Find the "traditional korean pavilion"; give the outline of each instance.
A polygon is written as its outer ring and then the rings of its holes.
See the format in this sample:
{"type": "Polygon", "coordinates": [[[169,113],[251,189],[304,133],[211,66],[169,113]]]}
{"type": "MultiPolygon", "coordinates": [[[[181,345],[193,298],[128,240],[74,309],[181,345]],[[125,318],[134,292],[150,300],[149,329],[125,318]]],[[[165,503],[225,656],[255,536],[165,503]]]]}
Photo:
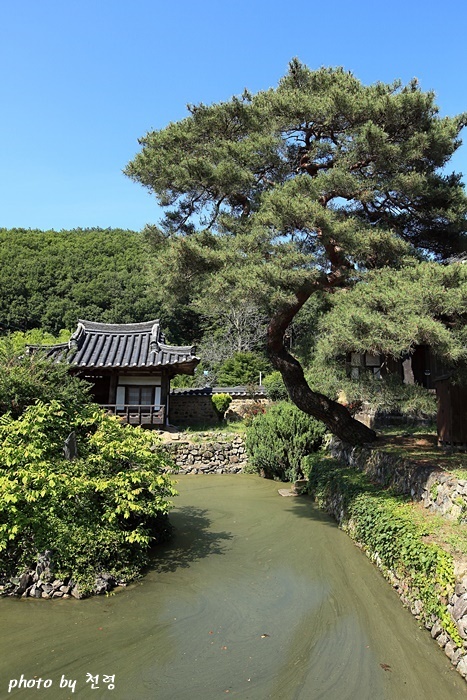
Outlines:
{"type": "Polygon", "coordinates": [[[168,422],[170,381],[176,374],[193,374],[199,361],[193,346],[172,346],[165,343],[165,338],[160,328],[159,319],[143,323],[121,324],[107,324],[80,320],[76,329],[68,343],[46,346],[28,346],[27,352],[31,353],[41,351],[54,362],[69,364],[70,371],[91,383],[94,400],[103,407],[119,415],[129,423],[145,425],[160,425],[168,422]]]}

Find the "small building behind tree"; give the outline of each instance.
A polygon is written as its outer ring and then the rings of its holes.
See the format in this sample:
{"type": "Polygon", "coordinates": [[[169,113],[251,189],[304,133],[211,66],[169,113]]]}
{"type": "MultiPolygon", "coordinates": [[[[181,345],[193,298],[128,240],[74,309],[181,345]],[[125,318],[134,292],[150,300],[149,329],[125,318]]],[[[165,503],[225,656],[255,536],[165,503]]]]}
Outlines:
{"type": "Polygon", "coordinates": [[[29,354],[41,352],[54,362],[68,364],[71,372],[91,383],[93,399],[104,408],[120,416],[128,423],[139,425],[156,426],[168,423],[170,411],[169,403],[170,381],[176,374],[192,375],[199,361],[193,346],[173,346],[166,344],[158,319],[142,323],[108,324],[80,320],[76,330],[67,343],[48,346],[28,346],[27,350],[29,354]]]}

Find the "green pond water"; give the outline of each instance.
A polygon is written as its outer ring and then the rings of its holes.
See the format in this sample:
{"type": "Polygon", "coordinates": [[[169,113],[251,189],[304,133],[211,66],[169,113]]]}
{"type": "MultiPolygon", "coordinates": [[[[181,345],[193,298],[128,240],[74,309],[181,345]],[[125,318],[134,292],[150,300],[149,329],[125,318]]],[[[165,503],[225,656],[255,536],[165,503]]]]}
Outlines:
{"type": "Polygon", "coordinates": [[[293,700],[437,700],[467,698],[467,684],[454,670],[425,629],[402,607],[398,597],[358,548],[307,497],[283,498],[278,495],[278,484],[251,476],[180,476],[177,507],[170,517],[177,530],[174,540],[159,550],[153,569],[142,581],[110,596],[84,600],[54,600],[4,599],[0,601],[0,698],[64,698],[131,700],[214,700],[222,698],[293,700]],[[30,681],[49,680],[49,686],[9,689],[11,681],[21,679],[30,681]],[[86,674],[100,677],[93,689],[86,674]],[[109,679],[103,676],[115,676],[114,688],[109,690],[109,679]]]}

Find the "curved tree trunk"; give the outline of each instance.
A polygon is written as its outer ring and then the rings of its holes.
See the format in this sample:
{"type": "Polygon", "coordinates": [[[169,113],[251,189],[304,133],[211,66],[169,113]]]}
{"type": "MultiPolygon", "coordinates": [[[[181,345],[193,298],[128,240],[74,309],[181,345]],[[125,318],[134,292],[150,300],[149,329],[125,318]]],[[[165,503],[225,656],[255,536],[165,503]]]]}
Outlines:
{"type": "Polygon", "coordinates": [[[268,326],[267,341],[268,353],[274,368],[280,371],[290,398],[296,406],[306,413],[323,422],[336,437],[353,445],[359,445],[376,440],[377,436],[374,431],[352,417],[349,411],[342,405],[311,389],[306,381],[303,370],[298,360],[289,353],[285,347],[283,340],[285,331],[292,319],[309,296],[309,292],[302,300],[297,294],[297,304],[289,307],[273,316],[268,326]]]}

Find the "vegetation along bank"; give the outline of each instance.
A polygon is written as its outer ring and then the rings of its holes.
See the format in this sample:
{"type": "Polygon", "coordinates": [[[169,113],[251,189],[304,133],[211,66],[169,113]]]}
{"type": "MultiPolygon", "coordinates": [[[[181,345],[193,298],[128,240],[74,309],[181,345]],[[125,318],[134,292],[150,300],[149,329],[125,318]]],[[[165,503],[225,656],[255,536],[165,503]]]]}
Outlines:
{"type": "MultiPolygon", "coordinates": [[[[466,556],[467,530],[463,516],[459,515],[455,523],[444,520],[438,515],[429,515],[420,504],[413,502],[393,488],[386,488],[377,483],[371,461],[362,449],[361,464],[350,466],[329,456],[315,455],[306,458],[304,468],[308,476],[308,488],[319,507],[331,514],[339,524],[366,553],[396,590],[403,602],[428,630],[462,676],[467,679],[467,560],[466,556]],[[360,470],[367,466],[372,477],[360,470]]],[[[397,464],[398,459],[392,456],[393,464],[397,464]]],[[[422,471],[421,482],[426,481],[422,471]]],[[[386,454],[386,462],[392,459],[386,454]]],[[[461,481],[459,488],[465,488],[461,481]]]]}

